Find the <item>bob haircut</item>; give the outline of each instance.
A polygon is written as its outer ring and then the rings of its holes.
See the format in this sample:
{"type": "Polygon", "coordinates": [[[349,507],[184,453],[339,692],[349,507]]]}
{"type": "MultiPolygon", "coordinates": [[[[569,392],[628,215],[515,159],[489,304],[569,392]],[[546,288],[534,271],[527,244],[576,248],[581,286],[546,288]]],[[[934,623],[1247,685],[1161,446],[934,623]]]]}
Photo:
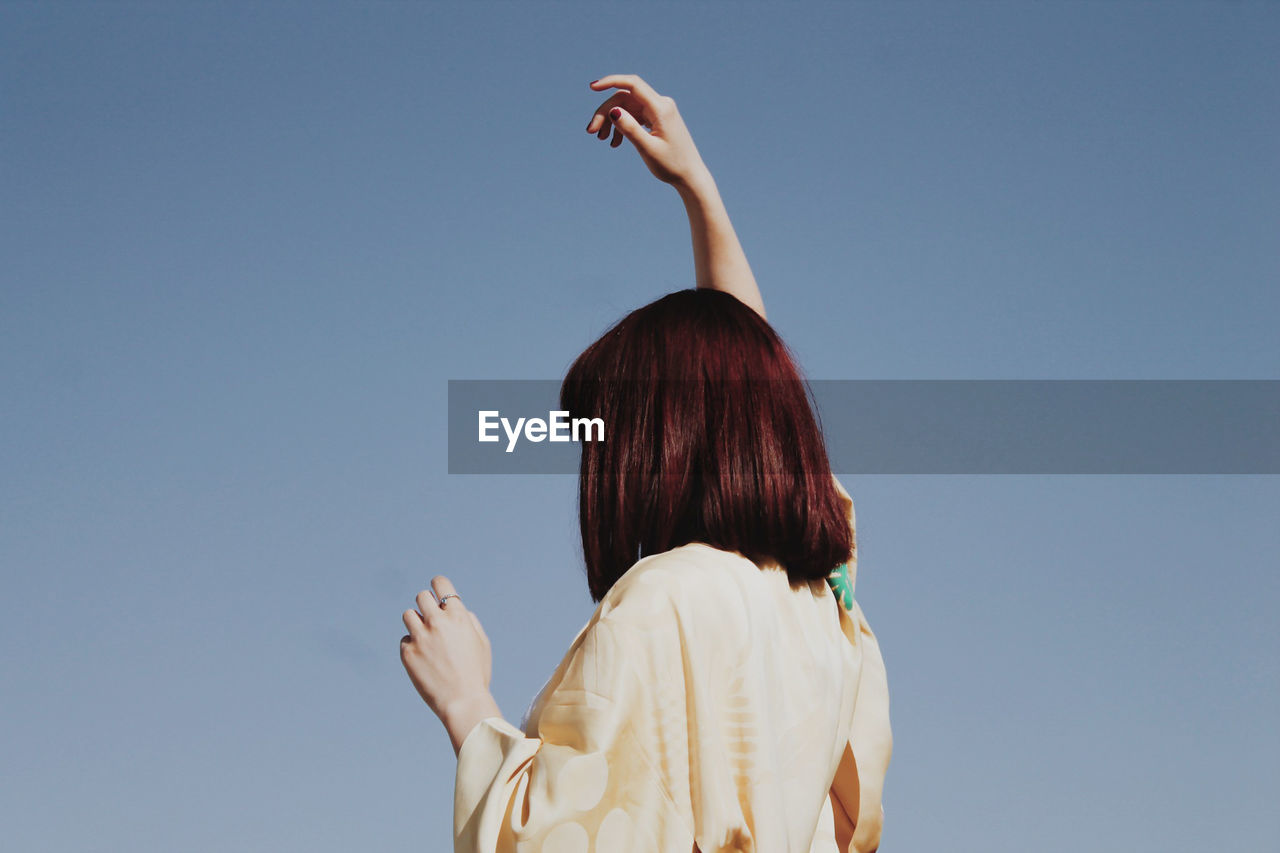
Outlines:
{"type": "Polygon", "coordinates": [[[855,537],[831,474],[822,434],[809,401],[809,390],[783,341],[763,318],[730,294],[710,289],[682,289],[627,314],[581,354],[570,367],[560,388],[560,407],[575,417],[603,418],[604,440],[582,442],[579,481],[579,523],[591,597],[597,603],[638,559],[695,541],[741,554],[759,565],[774,564],[786,569],[791,585],[823,578],[854,555],[855,537]]]}

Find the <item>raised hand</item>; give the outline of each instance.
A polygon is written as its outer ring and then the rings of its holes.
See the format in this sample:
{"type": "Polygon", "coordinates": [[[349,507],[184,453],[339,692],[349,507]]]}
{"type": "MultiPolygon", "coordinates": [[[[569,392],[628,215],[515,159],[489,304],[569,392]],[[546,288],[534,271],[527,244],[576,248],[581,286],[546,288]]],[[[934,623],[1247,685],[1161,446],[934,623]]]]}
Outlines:
{"type": "Polygon", "coordinates": [[[603,140],[613,133],[611,147],[618,147],[624,137],[631,141],[651,173],[660,180],[676,187],[684,203],[690,222],[697,287],[713,289],[729,293],[756,311],[762,318],[766,316],[760,291],[732,225],[714,180],[701,158],[672,98],[660,95],[637,75],[609,75],[589,83],[592,90],[618,89],[596,109],[586,128],[603,140]]]}
{"type": "Polygon", "coordinates": [[[685,189],[709,174],[677,109],[675,99],[660,95],[637,75],[621,74],[605,76],[588,84],[594,91],[619,88],[597,108],[586,128],[586,132],[594,132],[600,140],[608,139],[611,129],[614,135],[609,147],[619,147],[624,137],[631,141],[651,173],[661,181],[685,189]]]}
{"type": "Polygon", "coordinates": [[[492,669],[492,655],[489,641],[477,617],[466,606],[447,577],[439,575],[432,579],[432,589],[419,592],[416,598],[418,609],[405,610],[401,617],[409,633],[402,636],[400,649],[402,662],[412,682],[430,709],[444,720],[452,706],[488,692],[492,669]],[[438,603],[438,598],[451,595],[442,608],[438,603]]]}

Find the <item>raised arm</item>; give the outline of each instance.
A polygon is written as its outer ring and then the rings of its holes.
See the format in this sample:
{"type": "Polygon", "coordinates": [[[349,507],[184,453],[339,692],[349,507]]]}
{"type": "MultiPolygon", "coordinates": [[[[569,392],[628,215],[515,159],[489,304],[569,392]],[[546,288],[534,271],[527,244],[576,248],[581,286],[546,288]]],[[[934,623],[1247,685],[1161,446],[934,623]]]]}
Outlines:
{"type": "Polygon", "coordinates": [[[597,108],[586,129],[603,141],[613,132],[611,147],[618,147],[624,137],[631,141],[652,174],[660,180],[675,187],[684,203],[690,223],[697,287],[721,290],[734,296],[764,317],[765,310],[759,289],[710,171],[703,162],[672,98],[660,95],[636,75],[609,75],[589,84],[593,90],[619,89],[597,108]]]}

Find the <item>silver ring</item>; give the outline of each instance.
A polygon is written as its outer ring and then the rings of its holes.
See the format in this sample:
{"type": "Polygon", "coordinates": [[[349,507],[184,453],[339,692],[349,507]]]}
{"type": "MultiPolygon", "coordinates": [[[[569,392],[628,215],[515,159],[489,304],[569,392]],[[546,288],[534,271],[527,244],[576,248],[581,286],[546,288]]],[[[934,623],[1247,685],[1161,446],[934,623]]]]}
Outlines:
{"type": "Polygon", "coordinates": [[[441,597],[438,601],[438,606],[443,609],[448,598],[457,598],[461,600],[460,596],[455,593],[450,593],[441,597]]]}

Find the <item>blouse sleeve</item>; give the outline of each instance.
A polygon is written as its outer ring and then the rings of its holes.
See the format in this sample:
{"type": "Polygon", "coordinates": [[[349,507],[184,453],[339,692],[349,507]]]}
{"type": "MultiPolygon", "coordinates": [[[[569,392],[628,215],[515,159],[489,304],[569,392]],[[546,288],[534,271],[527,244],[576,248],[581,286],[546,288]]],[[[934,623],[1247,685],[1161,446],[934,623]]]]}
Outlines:
{"type": "Polygon", "coordinates": [[[546,686],[524,731],[496,716],[481,721],[465,737],[458,754],[454,804],[454,853],[514,853],[518,851],[677,851],[687,853],[694,837],[685,815],[676,806],[637,733],[646,704],[644,685],[636,674],[646,668],[642,658],[652,651],[617,615],[636,607],[612,608],[613,599],[606,597],[578,636],[546,686]]]}
{"type": "MultiPolygon", "coordinates": [[[[869,853],[879,848],[883,824],[882,792],[892,751],[892,733],[889,716],[889,697],[886,672],[878,641],[856,599],[846,613],[849,618],[844,623],[846,635],[862,652],[858,691],[848,740],[830,791],[838,848],[843,853],[869,853]]],[[[856,528],[854,508],[849,494],[837,480],[836,485],[851,526],[856,528]]],[[[850,564],[850,574],[856,587],[856,549],[850,564]]]]}

